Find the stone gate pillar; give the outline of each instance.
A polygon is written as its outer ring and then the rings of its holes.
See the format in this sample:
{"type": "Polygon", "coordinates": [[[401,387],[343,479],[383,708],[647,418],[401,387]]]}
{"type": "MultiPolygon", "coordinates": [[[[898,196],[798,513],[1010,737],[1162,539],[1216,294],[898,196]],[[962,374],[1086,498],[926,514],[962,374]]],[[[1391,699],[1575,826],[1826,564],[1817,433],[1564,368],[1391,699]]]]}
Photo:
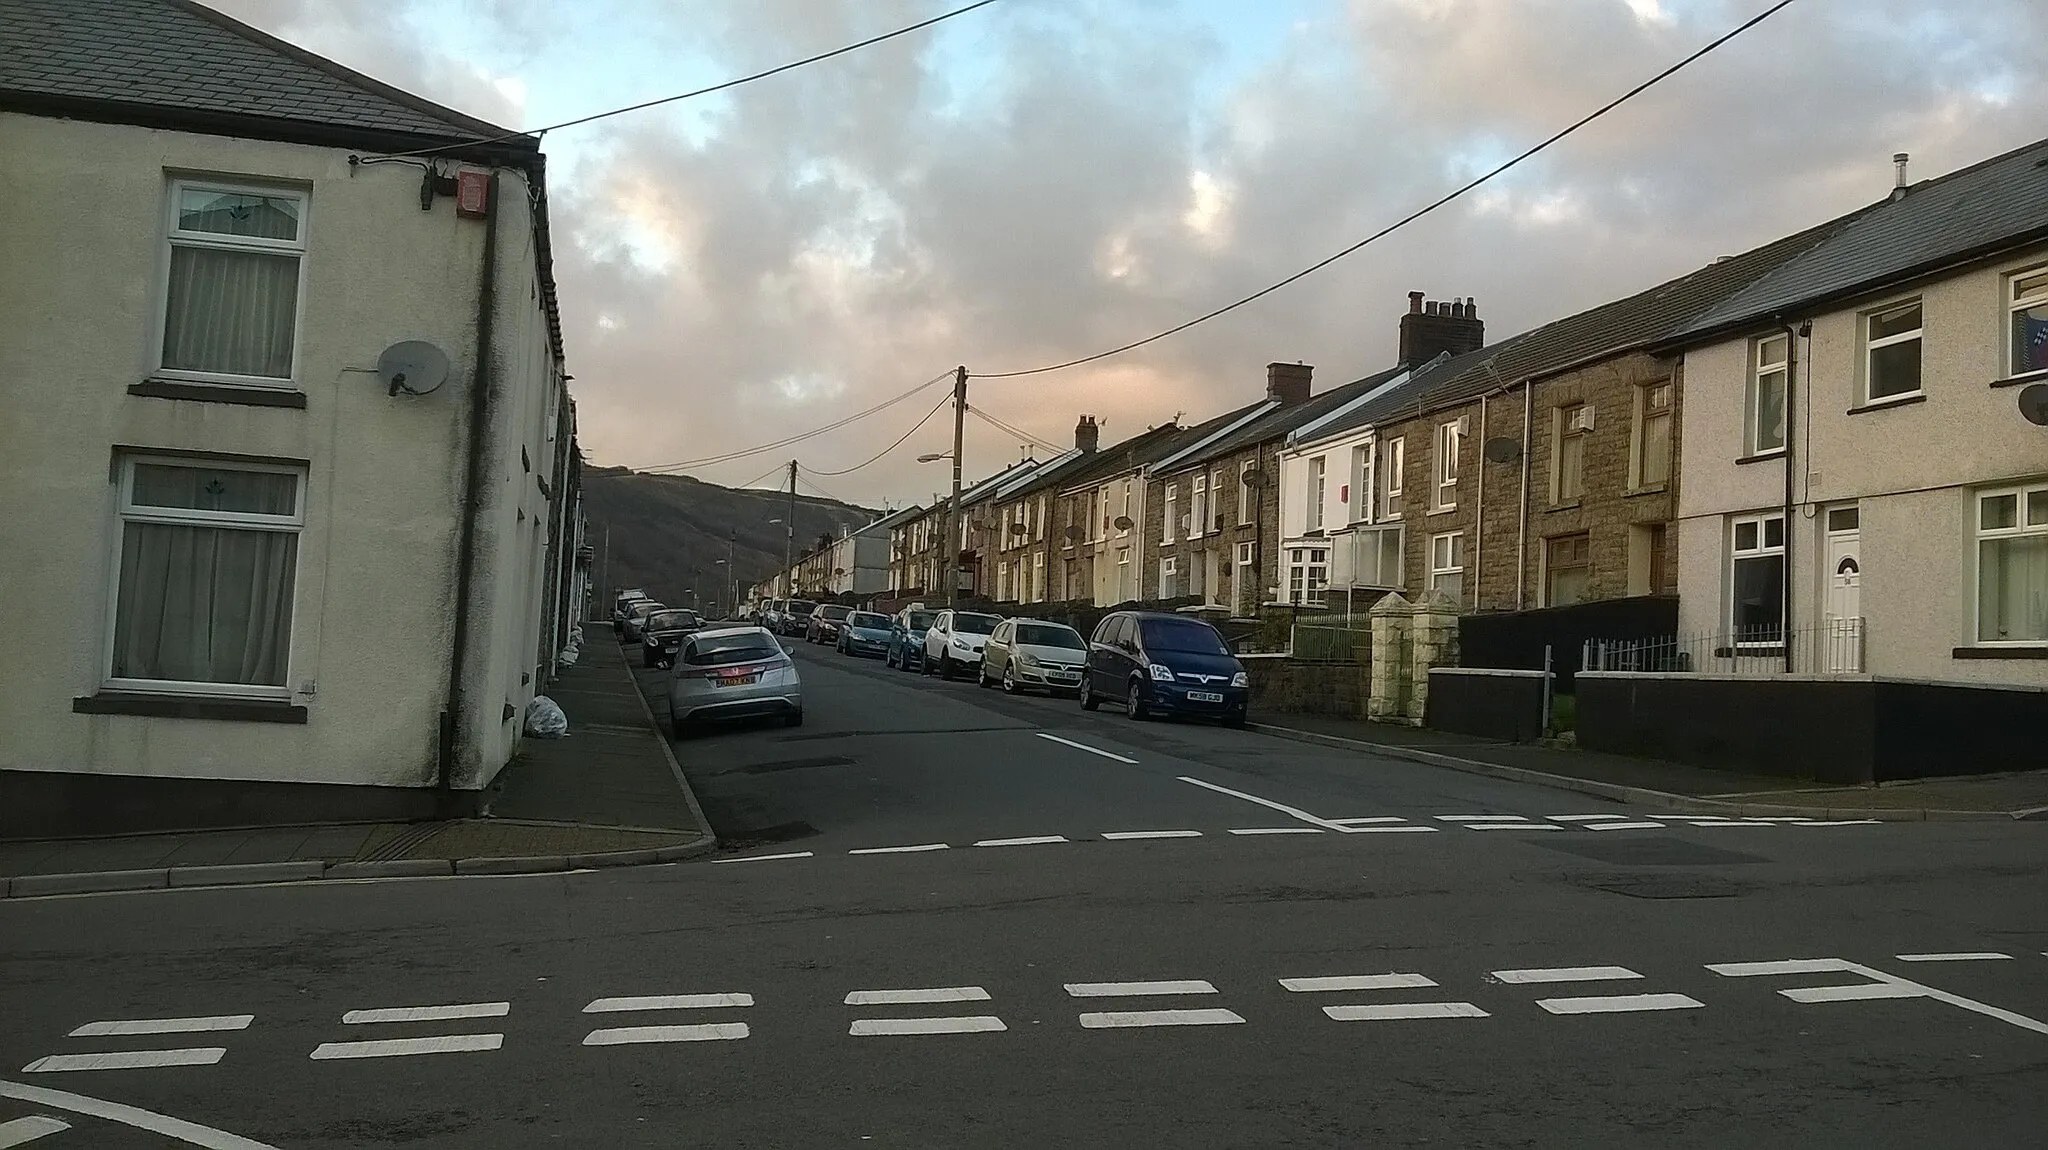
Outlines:
{"type": "Polygon", "coordinates": [[[1414,608],[1398,591],[1381,598],[1369,611],[1372,651],[1369,673],[1370,694],[1366,706],[1366,717],[1375,721],[1404,722],[1413,681],[1409,669],[1411,657],[1411,626],[1414,608]]]}

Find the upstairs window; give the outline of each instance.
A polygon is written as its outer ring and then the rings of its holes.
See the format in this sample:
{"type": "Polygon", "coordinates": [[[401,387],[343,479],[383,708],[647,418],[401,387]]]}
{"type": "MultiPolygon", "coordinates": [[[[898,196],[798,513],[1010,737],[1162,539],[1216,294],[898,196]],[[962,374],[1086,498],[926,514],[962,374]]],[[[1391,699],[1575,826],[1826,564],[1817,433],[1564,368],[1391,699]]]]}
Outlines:
{"type": "Polygon", "coordinates": [[[1673,399],[1673,386],[1670,381],[1639,387],[1637,430],[1635,455],[1637,471],[1635,486],[1639,488],[1657,487],[1668,483],[1671,470],[1673,399]]]}
{"type": "Polygon", "coordinates": [[[1309,460],[1305,528],[1309,531],[1321,531],[1324,525],[1324,503],[1326,492],[1326,461],[1324,456],[1317,456],[1309,460]]]}
{"type": "Polygon", "coordinates": [[[1167,484],[1164,490],[1162,540],[1162,544],[1173,544],[1176,539],[1176,525],[1178,502],[1178,491],[1177,484],[1167,484]]]}
{"type": "Polygon", "coordinates": [[[160,364],[165,373],[187,378],[281,386],[292,381],[307,203],[303,193],[173,181],[167,237],[169,253],[160,364]]]}
{"type": "Polygon", "coordinates": [[[1865,342],[1864,403],[1876,403],[1917,394],[1922,391],[1922,308],[1919,300],[1913,301],[1863,316],[1865,342]]]}
{"type": "Polygon", "coordinates": [[[1555,449],[1552,483],[1552,504],[1566,504],[1578,501],[1583,496],[1586,443],[1593,426],[1593,407],[1587,404],[1578,404],[1557,409],[1555,428],[1555,449]]]}
{"type": "Polygon", "coordinates": [[[1190,521],[1188,533],[1189,538],[1199,538],[1208,528],[1207,516],[1208,512],[1208,479],[1206,475],[1196,475],[1192,481],[1190,504],[1190,521]]]}
{"type": "Polygon", "coordinates": [[[1381,518],[1400,518],[1403,510],[1403,477],[1405,470],[1404,438],[1396,437],[1385,441],[1383,463],[1381,467],[1381,518]]]}
{"type": "Polygon", "coordinates": [[[1782,333],[1757,340],[1753,346],[1753,362],[1747,406],[1745,455],[1761,455],[1785,450],[1786,403],[1789,380],[1789,337],[1782,333]]]}
{"type": "Polygon", "coordinates": [[[2008,320],[2010,356],[2007,373],[2014,377],[2048,371],[2048,268],[2038,268],[2013,278],[2011,282],[2008,320]]]}
{"type": "Polygon", "coordinates": [[[1374,487],[1373,446],[1369,443],[1353,447],[1350,488],[1347,504],[1347,519],[1351,522],[1361,522],[1370,520],[1372,512],[1372,494],[1374,487]]]}
{"type": "Polygon", "coordinates": [[[1436,433],[1434,468],[1435,481],[1432,498],[1432,510],[1447,510],[1456,507],[1460,451],[1463,433],[1463,419],[1442,423],[1436,433]]]}

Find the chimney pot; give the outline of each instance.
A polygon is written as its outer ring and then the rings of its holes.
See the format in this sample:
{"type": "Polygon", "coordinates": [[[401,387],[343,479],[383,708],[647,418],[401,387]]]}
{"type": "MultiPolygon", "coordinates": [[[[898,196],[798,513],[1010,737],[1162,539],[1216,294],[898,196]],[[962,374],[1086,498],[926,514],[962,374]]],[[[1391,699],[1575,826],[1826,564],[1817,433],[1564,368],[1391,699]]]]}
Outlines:
{"type": "Polygon", "coordinates": [[[1420,291],[1410,291],[1408,294],[1410,314],[1421,314],[1425,293],[1420,291]]]}
{"type": "Polygon", "coordinates": [[[1420,292],[1410,292],[1410,312],[1401,317],[1399,328],[1400,366],[1414,368],[1446,352],[1456,355],[1476,350],[1484,345],[1484,326],[1478,317],[1476,300],[1471,297],[1458,297],[1445,301],[1424,301],[1420,292]]]}
{"type": "Polygon", "coordinates": [[[1304,364],[1275,362],[1268,365],[1267,398],[1278,401],[1284,406],[1291,406],[1307,401],[1311,396],[1313,366],[1304,364]]]}
{"type": "Polygon", "coordinates": [[[1099,444],[1099,425],[1093,416],[1083,415],[1078,420],[1075,431],[1075,447],[1084,454],[1092,454],[1097,451],[1099,444]]]}

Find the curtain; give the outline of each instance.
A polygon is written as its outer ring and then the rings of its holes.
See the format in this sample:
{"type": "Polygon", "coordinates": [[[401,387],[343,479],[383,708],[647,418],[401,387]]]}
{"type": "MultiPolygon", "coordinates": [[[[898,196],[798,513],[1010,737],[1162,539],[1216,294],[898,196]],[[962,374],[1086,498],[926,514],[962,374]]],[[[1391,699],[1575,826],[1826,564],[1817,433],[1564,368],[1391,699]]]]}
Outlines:
{"type": "Polygon", "coordinates": [[[1979,638],[1980,642],[2048,640],[2048,534],[1989,540],[1980,541],[1979,638]]]}
{"type": "Polygon", "coordinates": [[[131,522],[124,531],[112,674],[118,678],[282,686],[285,682],[294,583],[297,534],[288,532],[131,522]]]}
{"type": "Polygon", "coordinates": [[[290,378],[299,256],[179,245],[172,248],[163,360],[164,368],[286,379],[290,378]]]}

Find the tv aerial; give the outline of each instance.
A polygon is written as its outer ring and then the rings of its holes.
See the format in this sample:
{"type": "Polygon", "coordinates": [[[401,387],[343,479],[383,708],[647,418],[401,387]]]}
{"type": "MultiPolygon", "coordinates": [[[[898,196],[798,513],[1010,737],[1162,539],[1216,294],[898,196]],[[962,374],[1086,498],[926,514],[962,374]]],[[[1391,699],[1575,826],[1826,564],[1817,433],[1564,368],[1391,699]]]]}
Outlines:
{"type": "Polygon", "coordinates": [[[449,371],[449,359],[438,347],[428,342],[414,340],[395,343],[383,351],[378,360],[377,374],[387,387],[387,395],[395,396],[401,392],[416,396],[431,394],[444,384],[449,371]]]}

